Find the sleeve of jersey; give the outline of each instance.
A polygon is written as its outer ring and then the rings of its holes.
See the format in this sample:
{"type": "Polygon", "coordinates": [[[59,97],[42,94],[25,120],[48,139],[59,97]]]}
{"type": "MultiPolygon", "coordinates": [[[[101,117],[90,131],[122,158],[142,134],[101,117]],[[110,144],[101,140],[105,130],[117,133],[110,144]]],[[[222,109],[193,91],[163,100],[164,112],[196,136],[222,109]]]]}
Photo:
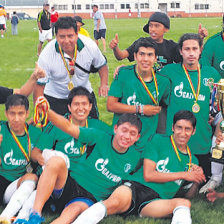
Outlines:
{"type": "Polygon", "coordinates": [[[42,15],[43,11],[42,11],[38,14],[37,21],[38,22],[40,22],[42,15]]]}
{"type": "Polygon", "coordinates": [[[6,101],[8,96],[13,94],[13,89],[11,89],[4,87],[0,86],[0,104],[4,104],[6,101]]]}
{"type": "Polygon", "coordinates": [[[114,79],[111,84],[110,89],[108,95],[109,96],[117,97],[118,98],[122,97],[123,88],[122,81],[122,72],[119,71],[117,76],[114,79]]]}
{"type": "Polygon", "coordinates": [[[211,44],[210,44],[208,40],[205,45],[202,52],[200,62],[203,65],[208,65],[212,66],[212,60],[214,49],[211,48],[213,48],[211,44]]]}
{"type": "Polygon", "coordinates": [[[143,157],[144,159],[148,159],[154,161],[156,163],[158,162],[158,158],[159,152],[158,150],[159,140],[156,135],[148,142],[148,143],[144,151],[143,157]]]}
{"type": "Polygon", "coordinates": [[[96,143],[97,139],[102,138],[103,135],[105,135],[105,133],[101,131],[94,128],[81,128],[80,126],[80,132],[78,140],[83,144],[94,145],[96,143]]]}
{"type": "Polygon", "coordinates": [[[212,77],[214,78],[214,82],[216,82],[216,83],[222,78],[218,71],[213,67],[210,67],[212,71],[211,72],[212,77]]]}
{"type": "Polygon", "coordinates": [[[165,91],[163,96],[162,99],[162,103],[163,105],[167,105],[167,107],[170,103],[170,97],[172,89],[171,81],[168,77],[167,80],[166,91],[165,91]]]}
{"type": "Polygon", "coordinates": [[[37,143],[37,142],[40,137],[42,133],[40,129],[36,127],[30,125],[29,128],[29,132],[31,140],[32,148],[33,149],[37,143]]]}
{"type": "Polygon", "coordinates": [[[135,46],[137,41],[136,40],[133,44],[126,49],[127,50],[129,54],[128,59],[130,62],[134,61],[134,52],[135,46]]]}

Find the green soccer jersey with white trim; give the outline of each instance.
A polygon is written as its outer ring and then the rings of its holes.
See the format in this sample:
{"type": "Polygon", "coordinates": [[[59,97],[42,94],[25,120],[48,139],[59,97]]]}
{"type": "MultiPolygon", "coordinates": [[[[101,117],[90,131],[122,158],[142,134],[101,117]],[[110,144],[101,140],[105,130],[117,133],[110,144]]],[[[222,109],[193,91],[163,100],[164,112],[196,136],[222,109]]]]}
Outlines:
{"type": "Polygon", "coordinates": [[[200,63],[205,65],[209,65],[213,67],[218,71],[222,78],[224,78],[224,43],[223,32],[220,32],[209,38],[203,48],[202,54],[201,56],[200,63]]]}
{"type": "MultiPolygon", "coordinates": [[[[108,95],[114,97],[119,98],[119,102],[129,105],[155,105],[138,78],[135,69],[137,65],[132,65],[130,66],[122,67],[119,71],[119,73],[113,81],[110,88],[108,95]]],[[[138,143],[140,146],[146,142],[151,135],[155,133],[157,128],[158,122],[158,114],[153,116],[138,115],[142,122],[142,126],[141,137],[138,143]]],[[[170,93],[170,89],[171,85],[170,81],[167,76],[156,74],[157,81],[158,85],[158,101],[161,106],[165,106],[169,104],[170,93]]],[[[144,82],[154,97],[156,97],[156,92],[154,79],[149,82],[144,82]]],[[[116,124],[121,114],[114,113],[113,121],[113,125],[116,124]]]]}
{"type": "MultiPolygon", "coordinates": [[[[200,108],[199,112],[194,114],[197,120],[196,132],[191,138],[189,142],[189,146],[193,154],[205,154],[209,153],[211,145],[211,138],[212,132],[211,127],[208,123],[209,117],[210,90],[207,84],[207,80],[210,78],[213,78],[215,82],[218,82],[221,78],[217,71],[211,66],[207,66],[201,65],[201,86],[197,103],[199,104],[200,108]]],[[[167,75],[171,79],[172,85],[172,90],[170,104],[167,110],[167,134],[170,134],[172,131],[172,125],[174,114],[180,110],[187,110],[192,111],[192,107],[194,103],[195,99],[186,75],[182,67],[182,64],[171,64],[166,66],[161,70],[161,74],[167,75]]],[[[192,71],[188,71],[194,87],[195,91],[197,90],[198,80],[198,73],[196,69],[192,71]]]]}
{"type": "MultiPolygon", "coordinates": [[[[188,154],[183,153],[178,150],[181,161],[180,162],[174,150],[169,136],[156,134],[147,145],[143,157],[153,161],[156,163],[156,171],[166,173],[183,172],[188,170],[189,158],[188,154]]],[[[179,180],[161,183],[149,182],[145,182],[143,175],[143,168],[142,168],[132,176],[128,179],[136,181],[152,189],[158,193],[162,199],[168,199],[173,198],[176,193],[184,182],[183,180],[179,180]]],[[[192,164],[198,164],[197,158],[192,154],[192,164]]]]}
{"type": "MultiPolygon", "coordinates": [[[[34,146],[36,147],[42,151],[45,149],[53,149],[65,153],[69,158],[72,163],[75,162],[79,161],[80,157],[85,153],[86,149],[85,144],[83,144],[79,141],[55,126],[50,122],[45,128],[38,141],[36,145],[34,146]]],[[[101,121],[96,119],[88,118],[87,123],[88,123],[88,127],[93,128],[99,129],[108,133],[112,133],[112,127],[101,121]]],[[[69,114],[65,114],[66,118],[69,118],[69,114]]]]}
{"type": "Polygon", "coordinates": [[[73,179],[74,179],[85,189],[92,194],[98,200],[103,200],[109,197],[112,192],[121,181],[123,179],[131,172],[135,170],[136,166],[139,164],[142,151],[138,150],[136,146],[134,145],[127,149],[126,153],[120,153],[113,148],[113,136],[99,130],[92,128],[80,128],[80,135],[78,140],[84,144],[92,147],[92,151],[85,160],[83,160],[76,165],[73,170],[72,166],[70,174],[73,179]]]}
{"type": "MultiPolygon", "coordinates": [[[[28,163],[25,156],[24,155],[15,141],[10,131],[8,126],[8,122],[4,121],[1,121],[0,124],[1,129],[0,134],[4,135],[3,136],[3,140],[0,146],[0,157],[1,161],[0,170],[0,176],[2,176],[8,180],[13,181],[22,176],[26,173],[26,166],[28,163]]],[[[32,150],[39,137],[41,133],[40,129],[37,128],[31,125],[27,126],[27,127],[31,143],[31,150],[32,150]]],[[[28,156],[28,139],[26,134],[22,135],[24,136],[16,136],[20,142],[28,156]]]]}

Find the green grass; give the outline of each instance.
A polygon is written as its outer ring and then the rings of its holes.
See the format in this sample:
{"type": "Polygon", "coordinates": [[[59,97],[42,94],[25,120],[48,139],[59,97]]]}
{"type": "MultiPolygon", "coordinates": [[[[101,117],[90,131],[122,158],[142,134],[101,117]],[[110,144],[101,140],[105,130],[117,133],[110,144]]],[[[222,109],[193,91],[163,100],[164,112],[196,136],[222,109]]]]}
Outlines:
{"type": "MultiPolygon", "coordinates": [[[[12,36],[10,26],[8,22],[8,29],[4,39],[0,39],[0,47],[1,51],[0,58],[0,85],[9,87],[18,88],[27,80],[35,66],[35,61],[37,61],[37,53],[38,35],[37,26],[35,21],[21,21],[19,24],[19,36],[12,36]]],[[[149,20],[145,19],[122,19],[118,20],[106,19],[107,29],[106,40],[108,45],[110,40],[114,37],[115,33],[118,33],[120,42],[118,46],[122,49],[127,47],[138,38],[144,36],[148,35],[142,31],[143,25],[149,20]]],[[[176,42],[182,34],[188,32],[197,32],[199,22],[200,23],[209,30],[209,37],[221,30],[222,18],[171,18],[171,30],[165,36],[166,39],[172,39],[176,42]]],[[[212,204],[208,203],[203,196],[197,196],[192,203],[192,215],[194,224],[219,224],[223,223],[224,217],[223,211],[224,209],[224,204],[221,200],[212,204]]],[[[126,219],[112,216],[105,219],[102,223],[109,224],[120,224],[124,223],[129,224],[163,224],[170,223],[169,219],[142,219],[134,217],[130,217],[126,219]]],[[[118,62],[113,55],[113,51],[108,48],[105,54],[108,60],[109,72],[109,84],[112,81],[114,69],[121,64],[129,64],[128,60],[118,62]]],[[[98,105],[100,113],[100,118],[111,125],[112,113],[106,112],[106,98],[101,98],[97,97],[98,105]]],[[[97,74],[95,74],[90,76],[91,83],[97,96],[100,79],[97,74]]],[[[85,20],[85,28],[89,31],[92,37],[93,29],[93,20],[85,20]]],[[[4,112],[4,106],[0,105],[0,116],[2,120],[5,119],[4,112]]],[[[49,223],[55,217],[47,215],[46,223],[49,223]]],[[[31,114],[33,113],[32,98],[30,96],[31,114]]],[[[102,44],[100,41],[100,47],[102,50],[102,44]]]]}

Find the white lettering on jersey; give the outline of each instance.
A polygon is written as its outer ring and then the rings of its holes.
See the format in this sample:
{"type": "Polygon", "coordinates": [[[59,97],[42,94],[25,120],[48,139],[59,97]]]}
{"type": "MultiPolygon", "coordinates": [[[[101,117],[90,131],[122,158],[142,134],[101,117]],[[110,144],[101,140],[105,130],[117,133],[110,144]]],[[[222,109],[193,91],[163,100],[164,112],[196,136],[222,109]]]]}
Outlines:
{"type": "Polygon", "coordinates": [[[136,99],[136,95],[134,91],[133,96],[128,97],[127,100],[127,104],[130,105],[137,105],[135,101],[136,99]]]}
{"type": "MultiPolygon", "coordinates": [[[[175,86],[174,91],[175,96],[179,98],[181,97],[182,98],[190,99],[194,99],[194,96],[192,92],[191,93],[187,92],[185,92],[183,91],[184,87],[183,81],[182,83],[181,81],[180,85],[175,86]]],[[[198,101],[205,101],[205,96],[201,94],[199,94],[198,101]]]]}
{"type": "Polygon", "coordinates": [[[220,65],[220,69],[223,70],[224,70],[224,61],[221,61],[220,65]]]}
{"type": "Polygon", "coordinates": [[[96,170],[97,170],[107,177],[108,179],[114,181],[112,182],[117,182],[121,181],[121,177],[120,177],[116,175],[111,173],[106,167],[106,166],[109,162],[109,159],[105,159],[105,160],[102,158],[101,158],[97,160],[95,164],[96,170]]]}
{"type": "Polygon", "coordinates": [[[79,148],[75,147],[76,148],[73,148],[75,144],[74,141],[74,139],[72,139],[71,142],[66,143],[66,144],[64,148],[65,152],[68,154],[76,154],[76,155],[80,154],[80,152],[79,148]]]}
{"type": "Polygon", "coordinates": [[[124,168],[124,172],[127,173],[131,168],[131,164],[127,163],[128,164],[125,164],[124,168]]]}
{"type": "Polygon", "coordinates": [[[18,166],[23,165],[27,165],[27,160],[25,159],[17,159],[13,158],[13,151],[11,148],[11,151],[5,154],[4,159],[5,164],[8,165],[18,166]]]}

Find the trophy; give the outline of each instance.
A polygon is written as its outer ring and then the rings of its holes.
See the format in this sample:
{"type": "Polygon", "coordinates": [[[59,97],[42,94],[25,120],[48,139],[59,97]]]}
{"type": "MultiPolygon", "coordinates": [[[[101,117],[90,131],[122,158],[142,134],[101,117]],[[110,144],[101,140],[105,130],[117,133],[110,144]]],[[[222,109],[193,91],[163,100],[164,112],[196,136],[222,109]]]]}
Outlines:
{"type": "MultiPolygon", "coordinates": [[[[215,102],[215,97],[218,104],[219,109],[221,112],[223,117],[224,115],[224,79],[220,79],[218,83],[214,83],[214,81],[213,79],[209,79],[208,81],[208,85],[212,93],[212,107],[215,102]],[[213,85],[213,90],[212,88],[213,85]]],[[[223,164],[224,164],[224,142],[222,141],[214,147],[212,149],[211,161],[216,162],[223,164]]],[[[223,135],[224,131],[224,119],[220,124],[220,129],[223,135]]]]}

